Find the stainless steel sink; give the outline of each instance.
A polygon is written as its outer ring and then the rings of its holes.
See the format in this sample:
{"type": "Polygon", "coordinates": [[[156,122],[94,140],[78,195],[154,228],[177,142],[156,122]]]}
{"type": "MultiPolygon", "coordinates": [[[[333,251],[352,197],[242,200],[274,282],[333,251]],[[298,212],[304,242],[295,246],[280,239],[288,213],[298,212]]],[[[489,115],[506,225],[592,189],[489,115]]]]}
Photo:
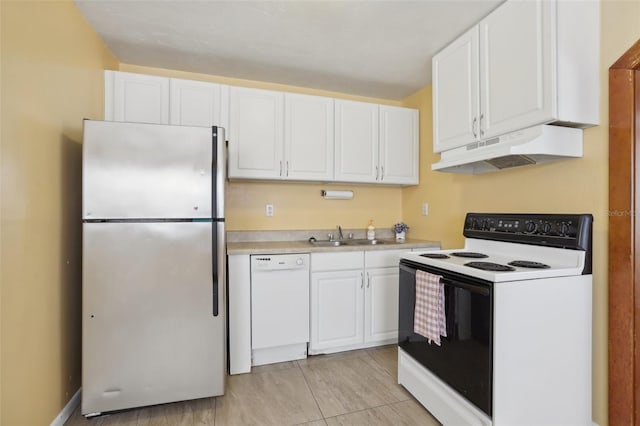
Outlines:
{"type": "Polygon", "coordinates": [[[310,244],[316,247],[334,247],[347,246],[370,245],[376,245],[385,244],[385,241],[376,239],[372,240],[364,239],[346,239],[344,240],[309,240],[310,244]]]}
{"type": "Polygon", "coordinates": [[[310,241],[310,242],[313,246],[320,247],[336,247],[345,245],[345,241],[334,240],[328,241],[324,240],[326,241],[310,241]]]}
{"type": "Polygon", "coordinates": [[[353,240],[348,240],[342,241],[347,245],[374,245],[385,244],[385,241],[376,239],[371,240],[367,239],[351,239],[353,240]]]}

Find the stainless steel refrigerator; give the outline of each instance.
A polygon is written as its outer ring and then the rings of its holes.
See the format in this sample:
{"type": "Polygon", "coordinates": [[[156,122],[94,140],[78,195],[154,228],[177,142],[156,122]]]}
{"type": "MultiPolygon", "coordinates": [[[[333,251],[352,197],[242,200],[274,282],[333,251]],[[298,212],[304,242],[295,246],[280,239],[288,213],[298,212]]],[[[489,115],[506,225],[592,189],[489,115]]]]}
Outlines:
{"type": "Polygon", "coordinates": [[[225,156],[224,129],[216,127],[177,126],[85,120],[83,147],[83,212],[82,414],[89,416],[115,410],[219,395],[223,394],[226,362],[224,186],[225,180],[225,156]]]}

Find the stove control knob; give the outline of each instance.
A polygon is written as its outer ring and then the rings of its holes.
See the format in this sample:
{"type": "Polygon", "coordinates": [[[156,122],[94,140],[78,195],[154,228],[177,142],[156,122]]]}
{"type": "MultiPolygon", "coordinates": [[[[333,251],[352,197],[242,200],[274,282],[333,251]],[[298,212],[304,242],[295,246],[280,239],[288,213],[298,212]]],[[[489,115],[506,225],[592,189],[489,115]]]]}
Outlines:
{"type": "Polygon", "coordinates": [[[489,230],[490,228],[490,223],[489,219],[484,219],[482,222],[482,230],[489,230]]]}
{"type": "Polygon", "coordinates": [[[476,218],[472,218],[470,221],[469,227],[467,228],[474,230],[474,229],[478,229],[478,220],[476,218]]]}
{"type": "Polygon", "coordinates": [[[565,223],[567,222],[562,222],[560,226],[560,232],[559,230],[560,236],[567,236],[567,233],[568,235],[570,229],[569,224],[565,223]]]}
{"type": "Polygon", "coordinates": [[[548,222],[543,223],[542,232],[544,234],[548,234],[552,229],[552,225],[548,222]]]}
{"type": "Polygon", "coordinates": [[[528,233],[534,233],[537,229],[537,225],[535,222],[531,221],[525,223],[525,232],[528,233]]]}

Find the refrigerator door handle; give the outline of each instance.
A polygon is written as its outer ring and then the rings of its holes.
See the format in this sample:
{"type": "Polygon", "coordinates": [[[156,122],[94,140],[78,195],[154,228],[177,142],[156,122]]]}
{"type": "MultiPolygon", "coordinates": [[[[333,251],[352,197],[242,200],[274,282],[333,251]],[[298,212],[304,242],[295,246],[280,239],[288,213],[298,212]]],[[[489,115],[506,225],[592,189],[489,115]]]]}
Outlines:
{"type": "Polygon", "coordinates": [[[224,207],[224,190],[226,176],[225,133],[222,127],[213,126],[213,143],[212,174],[212,206],[211,210],[213,215],[212,222],[212,262],[213,274],[212,290],[213,306],[212,313],[215,318],[220,314],[220,301],[225,302],[221,293],[226,285],[226,245],[225,230],[224,207]]]}
{"type": "Polygon", "coordinates": [[[218,219],[213,221],[212,225],[213,251],[212,255],[213,271],[213,316],[216,317],[221,314],[220,309],[221,303],[224,304],[224,294],[226,283],[226,251],[225,224],[224,219],[218,219]]]}
{"type": "Polygon", "coordinates": [[[213,316],[216,317],[219,315],[219,276],[218,251],[218,235],[217,223],[213,221],[212,226],[212,276],[213,280],[212,284],[213,286],[212,290],[213,304],[213,316]]]}

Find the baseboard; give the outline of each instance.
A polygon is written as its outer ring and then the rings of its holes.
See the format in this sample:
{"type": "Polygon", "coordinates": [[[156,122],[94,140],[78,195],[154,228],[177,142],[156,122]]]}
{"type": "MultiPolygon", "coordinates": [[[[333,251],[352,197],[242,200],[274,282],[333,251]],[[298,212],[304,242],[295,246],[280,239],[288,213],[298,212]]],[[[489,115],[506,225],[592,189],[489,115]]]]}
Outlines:
{"type": "Polygon", "coordinates": [[[70,418],[74,411],[80,403],[81,393],[81,388],[79,388],[73,396],[61,411],[51,423],[50,426],[64,426],[65,422],[70,418]]]}

